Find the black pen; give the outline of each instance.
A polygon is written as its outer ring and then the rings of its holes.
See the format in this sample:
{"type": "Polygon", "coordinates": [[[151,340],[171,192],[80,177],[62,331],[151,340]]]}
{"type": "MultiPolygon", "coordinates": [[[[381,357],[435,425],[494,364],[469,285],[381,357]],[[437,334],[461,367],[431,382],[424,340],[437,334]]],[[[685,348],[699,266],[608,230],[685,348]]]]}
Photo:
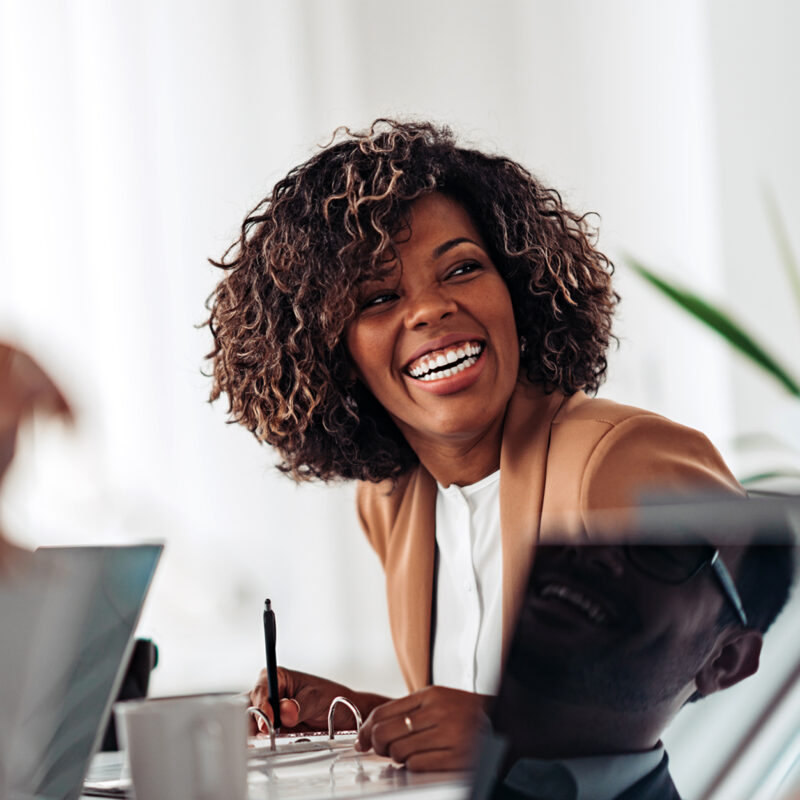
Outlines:
{"type": "Polygon", "coordinates": [[[281,726],[279,706],[280,701],[278,684],[276,652],[276,623],[270,600],[266,598],[263,619],[266,655],[266,664],[268,688],[268,699],[273,712],[273,722],[276,730],[281,726]]]}

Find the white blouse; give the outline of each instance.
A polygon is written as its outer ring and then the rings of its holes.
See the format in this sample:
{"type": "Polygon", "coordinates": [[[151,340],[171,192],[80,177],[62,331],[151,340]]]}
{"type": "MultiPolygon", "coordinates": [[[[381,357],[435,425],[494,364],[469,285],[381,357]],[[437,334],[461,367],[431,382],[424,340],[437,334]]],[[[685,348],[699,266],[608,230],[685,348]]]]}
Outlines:
{"type": "Polygon", "coordinates": [[[460,487],[454,484],[446,488],[438,485],[436,505],[436,532],[437,558],[433,628],[432,678],[434,684],[485,694],[495,694],[499,684],[502,643],[502,551],[499,512],[499,470],[474,484],[460,487]]]}

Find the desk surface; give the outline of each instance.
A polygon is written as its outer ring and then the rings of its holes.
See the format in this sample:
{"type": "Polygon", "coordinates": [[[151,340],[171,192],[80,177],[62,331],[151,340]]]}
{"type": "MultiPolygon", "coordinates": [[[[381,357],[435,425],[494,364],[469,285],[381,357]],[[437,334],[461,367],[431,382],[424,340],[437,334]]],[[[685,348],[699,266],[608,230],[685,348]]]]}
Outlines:
{"type": "MultiPolygon", "coordinates": [[[[427,800],[467,800],[470,788],[469,774],[448,772],[430,773],[413,773],[385,758],[370,754],[360,754],[349,748],[341,748],[333,751],[299,754],[286,758],[252,757],[248,765],[248,800],[344,800],[377,796],[389,793],[402,794],[405,800],[417,797],[427,800]]],[[[109,792],[101,796],[124,798],[130,796],[126,790],[127,782],[120,779],[123,761],[120,753],[100,753],[94,760],[88,776],[89,781],[105,781],[109,792]]],[[[97,794],[84,794],[82,798],[97,797],[97,794]]]]}

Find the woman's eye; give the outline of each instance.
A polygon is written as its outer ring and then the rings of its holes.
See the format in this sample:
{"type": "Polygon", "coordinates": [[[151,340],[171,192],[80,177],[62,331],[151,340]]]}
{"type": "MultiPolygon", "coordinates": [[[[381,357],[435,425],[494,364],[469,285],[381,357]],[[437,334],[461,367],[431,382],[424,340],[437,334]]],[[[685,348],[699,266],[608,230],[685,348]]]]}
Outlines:
{"type": "Polygon", "coordinates": [[[469,261],[458,265],[446,275],[448,278],[455,277],[460,277],[482,269],[482,265],[476,261],[469,261]]]}
{"type": "Polygon", "coordinates": [[[381,292],[365,299],[361,304],[361,309],[364,310],[380,306],[392,301],[397,298],[397,294],[394,292],[381,292]]]}

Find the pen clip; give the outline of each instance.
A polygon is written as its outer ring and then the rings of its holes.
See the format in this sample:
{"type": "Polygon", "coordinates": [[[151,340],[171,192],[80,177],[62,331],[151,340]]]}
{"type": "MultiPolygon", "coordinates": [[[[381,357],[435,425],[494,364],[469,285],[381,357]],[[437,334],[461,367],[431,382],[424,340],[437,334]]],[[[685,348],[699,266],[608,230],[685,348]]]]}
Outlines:
{"type": "Polygon", "coordinates": [[[246,711],[253,716],[259,716],[266,724],[270,739],[270,751],[276,751],[276,737],[275,728],[269,716],[260,708],[255,706],[251,706],[246,711]]]}
{"type": "Polygon", "coordinates": [[[331,740],[335,738],[334,721],[334,716],[336,705],[341,703],[351,710],[354,715],[356,722],[356,732],[358,733],[362,725],[362,717],[357,707],[347,698],[343,696],[338,696],[332,700],[329,708],[328,717],[328,738],[331,740]]]}

